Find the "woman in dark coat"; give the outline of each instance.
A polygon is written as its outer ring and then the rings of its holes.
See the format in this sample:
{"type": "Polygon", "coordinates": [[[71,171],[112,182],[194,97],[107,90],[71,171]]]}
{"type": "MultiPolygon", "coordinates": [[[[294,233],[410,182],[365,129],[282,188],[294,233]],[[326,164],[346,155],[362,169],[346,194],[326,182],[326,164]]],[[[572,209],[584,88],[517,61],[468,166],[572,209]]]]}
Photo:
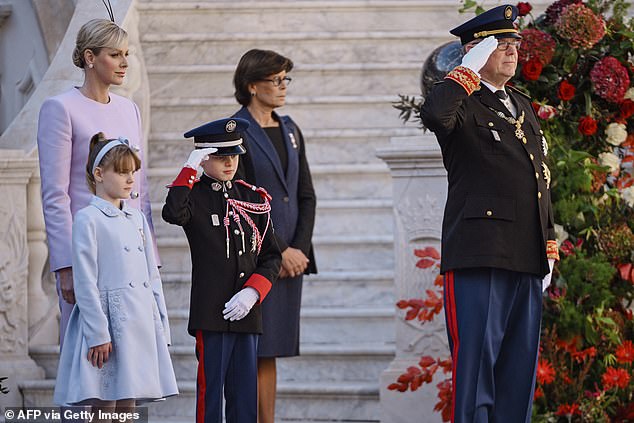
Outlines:
{"type": "Polygon", "coordinates": [[[235,97],[243,107],[233,116],[248,120],[250,124],[244,140],[247,152],[241,160],[238,175],[249,183],[264,187],[273,198],[271,202],[271,215],[282,258],[280,277],[263,305],[263,334],[260,338],[258,348],[258,423],[274,423],[276,380],[276,357],[299,356],[299,314],[303,274],[317,273],[311,241],[315,218],[316,200],[302,135],[298,127],[289,116],[279,116],[274,110],[284,105],[288,85],[292,79],[286,75],[293,67],[292,61],[272,51],[254,49],[245,53],[239,61],[234,75],[235,97]]]}

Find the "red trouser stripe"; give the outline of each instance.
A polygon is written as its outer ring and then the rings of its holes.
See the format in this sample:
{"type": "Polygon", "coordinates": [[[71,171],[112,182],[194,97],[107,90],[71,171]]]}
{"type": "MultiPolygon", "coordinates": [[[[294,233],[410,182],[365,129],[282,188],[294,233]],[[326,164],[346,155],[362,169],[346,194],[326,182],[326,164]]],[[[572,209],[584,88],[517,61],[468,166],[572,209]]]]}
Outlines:
{"type": "Polygon", "coordinates": [[[206,382],[204,366],[204,344],[201,329],[196,332],[196,349],[198,357],[197,382],[197,405],[196,403],[197,411],[196,413],[197,417],[197,423],[204,423],[205,419],[205,408],[206,386],[206,382]]]}
{"type": "Polygon", "coordinates": [[[454,284],[454,275],[453,271],[445,272],[446,306],[447,322],[453,346],[452,357],[452,395],[451,418],[451,422],[454,423],[456,402],[456,378],[458,358],[459,344],[458,327],[457,323],[455,297],[454,284]]]}

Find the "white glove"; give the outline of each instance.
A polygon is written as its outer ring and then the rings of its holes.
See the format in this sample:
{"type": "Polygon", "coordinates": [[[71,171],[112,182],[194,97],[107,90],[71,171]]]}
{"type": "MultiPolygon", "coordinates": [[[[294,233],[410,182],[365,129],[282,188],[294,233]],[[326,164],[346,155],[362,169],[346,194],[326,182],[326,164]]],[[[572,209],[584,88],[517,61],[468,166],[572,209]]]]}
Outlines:
{"type": "Polygon", "coordinates": [[[462,58],[461,66],[468,68],[479,76],[479,72],[487,62],[490,56],[496,49],[498,44],[498,40],[492,36],[488,36],[482,41],[470,49],[462,58]]]}
{"type": "Polygon", "coordinates": [[[550,270],[548,274],[543,278],[542,283],[542,291],[544,291],[548,288],[551,283],[552,276],[555,260],[553,259],[548,259],[549,267],[550,270]]]}
{"type": "Polygon", "coordinates": [[[184,167],[188,167],[197,170],[201,163],[209,158],[209,155],[214,153],[219,150],[217,148],[209,147],[210,148],[197,149],[193,150],[190,154],[187,160],[184,165],[184,167]]]}
{"type": "Polygon", "coordinates": [[[251,287],[246,287],[237,293],[225,304],[225,308],[223,311],[223,316],[225,320],[235,321],[243,319],[250,311],[253,306],[259,299],[259,295],[258,291],[251,287]]]}

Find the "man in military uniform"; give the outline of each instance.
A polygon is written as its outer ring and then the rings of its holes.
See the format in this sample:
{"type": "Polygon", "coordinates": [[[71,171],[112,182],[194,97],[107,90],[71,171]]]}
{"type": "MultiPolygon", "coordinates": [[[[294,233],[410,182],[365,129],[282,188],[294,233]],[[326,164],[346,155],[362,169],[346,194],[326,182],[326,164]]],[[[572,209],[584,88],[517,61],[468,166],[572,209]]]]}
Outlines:
{"type": "Polygon", "coordinates": [[[183,168],[170,187],[162,212],[163,220],[183,227],[190,246],[192,265],[192,280],[188,332],[196,338],[196,351],[198,360],[196,418],[196,423],[222,423],[222,408],[223,393],[226,400],[226,423],[257,423],[257,342],[262,329],[261,304],[278,275],[281,263],[281,252],[274,237],[270,217],[270,196],[261,188],[257,188],[241,180],[233,180],[237,169],[239,156],[246,151],[242,145],[242,135],[250,123],[238,117],[211,122],[186,133],[185,138],[193,137],[195,146],[183,168]],[[199,165],[204,169],[200,181],[195,179],[199,165]]]}
{"type": "Polygon", "coordinates": [[[444,296],[446,320],[453,364],[453,400],[452,422],[461,423],[501,422],[506,423],[530,422],[538,353],[541,316],[542,284],[549,284],[554,262],[558,258],[550,197],[550,173],[546,164],[547,146],[529,98],[520,92],[505,85],[515,74],[521,38],[514,25],[518,12],[516,6],[504,5],[492,9],[451,30],[452,34],[459,36],[466,52],[461,64],[433,87],[420,112],[424,125],[434,132],[441,147],[444,165],[448,173],[448,195],[443,219],[441,271],[444,275],[444,296]]]}

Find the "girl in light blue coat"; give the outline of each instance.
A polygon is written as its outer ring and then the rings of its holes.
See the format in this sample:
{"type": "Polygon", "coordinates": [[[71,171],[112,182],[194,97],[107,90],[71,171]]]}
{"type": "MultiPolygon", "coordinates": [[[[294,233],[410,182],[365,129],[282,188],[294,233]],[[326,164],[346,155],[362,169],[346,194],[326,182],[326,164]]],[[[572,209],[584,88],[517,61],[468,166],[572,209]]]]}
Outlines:
{"type": "Polygon", "coordinates": [[[58,405],[91,405],[95,408],[110,410],[134,407],[136,403],[161,399],[178,393],[175,377],[167,346],[170,342],[170,333],[164,296],[152,245],[152,235],[147,221],[142,212],[128,206],[122,199],[129,198],[134,184],[134,174],[140,167],[140,160],[125,139],[106,140],[100,132],[91,139],[86,175],[90,190],[95,194],[89,205],[75,214],[72,232],[72,263],[76,304],[72,310],[60,358],[54,400],[58,405]]]}

